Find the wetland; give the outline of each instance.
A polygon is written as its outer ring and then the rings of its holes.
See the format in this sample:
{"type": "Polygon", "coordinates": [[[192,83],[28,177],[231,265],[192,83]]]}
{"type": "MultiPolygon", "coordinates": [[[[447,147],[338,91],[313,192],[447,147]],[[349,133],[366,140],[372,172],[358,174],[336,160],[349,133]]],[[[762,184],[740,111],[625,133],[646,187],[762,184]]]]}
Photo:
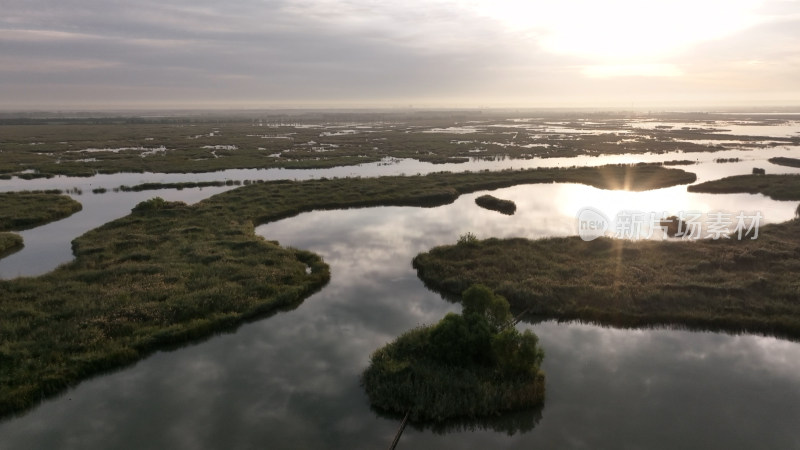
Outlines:
{"type": "MultiPolygon", "coordinates": [[[[140,161],[174,148],[151,128],[123,139],[112,122],[108,136],[84,144],[105,157],[64,166],[91,177],[76,178],[57,172],[66,161],[22,160],[21,146],[10,152],[0,189],[7,191],[61,189],[85,208],[67,219],[29,230],[25,249],[1,260],[28,277],[1,270],[3,295],[3,395],[14,414],[0,423],[0,436],[10,448],[81,448],[163,446],[182,448],[246,447],[265,442],[274,448],[387,446],[400,420],[371,409],[359,379],[373,352],[417,326],[434,323],[462,309],[450,293],[487,270],[495,275],[483,278],[511,300],[521,293],[563,301],[599,292],[619,310],[612,314],[559,302],[556,314],[542,310],[516,325],[518,330],[535,332],[547,356],[542,362],[547,395],[543,406],[514,414],[442,424],[412,423],[401,439],[401,448],[473,448],[539,445],[614,447],[622,443],[653,448],[706,445],[792,447],[800,355],[793,323],[797,312],[784,309],[797,294],[793,281],[797,202],[765,197],[766,188],[725,194],[696,192],[686,186],[751,172],[753,167],[768,167],[768,176],[797,173],[795,168],[770,164],[767,158],[800,156],[793,118],[767,117],[745,125],[742,117],[625,118],[609,117],[390,118],[337,117],[247,121],[246,127],[315,130],[311,141],[348,147],[328,139],[370,139],[369,127],[393,129],[375,137],[389,142],[362,163],[326,144],[300,160],[317,168],[292,171],[233,157],[249,144],[195,134],[209,160],[197,166],[223,172],[196,173],[184,156],[160,166],[140,161]],[[761,237],[747,242],[618,241],[606,237],[583,245],[576,237],[575,214],[582,206],[594,206],[610,217],[622,209],[676,213],[683,210],[760,211],[765,218],[761,237]],[[410,263],[415,256],[454,247],[464,233],[475,233],[455,284],[428,290],[410,263]],[[515,202],[518,211],[511,217],[477,207],[474,200],[484,194],[515,202]],[[59,259],[32,252],[27,244],[49,233],[66,247],[59,259]],[[666,315],[644,321],[634,294],[637,286],[666,315]],[[698,308],[712,316],[719,299],[723,305],[721,319],[690,320],[680,312],[698,308]],[[114,187],[164,182],[159,192],[113,192],[114,187]],[[671,133],[669,144],[648,143],[633,134],[671,133]],[[691,161],[676,171],[654,163],[691,161]],[[500,253],[510,256],[502,269],[492,261],[500,253]],[[223,180],[225,185],[168,185],[223,180]],[[82,222],[70,232],[49,232],[73,223],[82,222]],[[515,260],[517,252],[546,261],[515,260]],[[600,141],[614,135],[617,151],[600,141]],[[599,266],[593,279],[581,267],[599,266]],[[741,158],[723,165],[712,162],[717,158],[741,158]],[[700,292],[709,304],[691,302],[700,292]],[[551,166],[562,169],[509,170],[551,166]],[[527,240],[539,249],[527,253],[527,240]]],[[[65,134],[42,123],[3,124],[33,128],[38,148],[59,152],[47,142],[73,142],[65,134]]],[[[451,269],[447,258],[433,264],[443,273],[451,269]]],[[[221,137],[234,132],[217,123],[221,137]]],[[[85,122],[51,125],[86,127],[85,122]]]]}

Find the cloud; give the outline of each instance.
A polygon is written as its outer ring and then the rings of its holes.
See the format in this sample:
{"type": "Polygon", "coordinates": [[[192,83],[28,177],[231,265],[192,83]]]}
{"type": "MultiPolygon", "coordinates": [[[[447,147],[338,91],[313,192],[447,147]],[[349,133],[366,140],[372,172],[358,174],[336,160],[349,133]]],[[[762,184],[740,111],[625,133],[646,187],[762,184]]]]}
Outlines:
{"type": "Polygon", "coordinates": [[[798,2],[769,2],[752,12],[747,3],[735,2],[722,9],[715,3],[698,2],[690,11],[671,4],[662,9],[636,12],[673,18],[666,28],[628,17],[629,27],[613,33],[603,31],[626,22],[618,15],[634,6],[624,2],[612,2],[602,18],[596,5],[571,2],[565,7],[547,7],[509,0],[459,2],[447,0],[406,2],[241,0],[234,3],[183,0],[127,2],[100,0],[6,0],[0,23],[0,49],[4,58],[0,91],[7,107],[155,104],[180,106],[217,105],[264,107],[282,105],[361,105],[384,106],[416,104],[435,106],[462,105],[539,105],[566,102],[609,104],[622,92],[641,97],[658,98],[657,87],[641,80],[639,90],[627,90],[612,81],[616,78],[652,78],[652,74],[671,74],[672,89],[688,98],[716,74],[708,62],[717,60],[731,86],[770,80],[771,90],[792,89],[791,75],[796,67],[798,28],[791,12],[798,2]],[[722,14],[721,23],[699,21],[710,11],[722,14]],[[654,42],[670,50],[651,54],[641,51],[654,42]],[[700,42],[687,42],[688,30],[701,30],[700,42]],[[616,22],[603,23],[607,16],[616,22]]]}

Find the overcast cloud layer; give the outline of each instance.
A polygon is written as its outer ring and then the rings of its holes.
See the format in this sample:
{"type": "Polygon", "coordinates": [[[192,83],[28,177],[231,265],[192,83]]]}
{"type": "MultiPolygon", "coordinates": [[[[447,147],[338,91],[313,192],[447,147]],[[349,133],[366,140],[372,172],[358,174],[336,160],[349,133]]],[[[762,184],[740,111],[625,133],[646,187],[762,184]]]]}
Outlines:
{"type": "Polygon", "coordinates": [[[599,107],[800,105],[800,0],[634,2],[626,0],[598,1],[569,0],[551,3],[506,0],[373,2],[368,0],[328,1],[235,0],[228,2],[201,0],[120,1],[114,0],[0,0],[0,109],[64,108],[305,107],[507,107],[576,106],[599,107]]]}

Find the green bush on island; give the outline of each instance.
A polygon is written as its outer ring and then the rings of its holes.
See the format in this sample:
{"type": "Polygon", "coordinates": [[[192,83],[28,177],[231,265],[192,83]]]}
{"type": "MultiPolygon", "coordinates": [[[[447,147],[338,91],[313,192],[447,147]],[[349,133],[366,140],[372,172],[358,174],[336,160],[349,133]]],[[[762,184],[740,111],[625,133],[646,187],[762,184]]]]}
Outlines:
{"type": "Polygon", "coordinates": [[[480,417],[496,415],[502,412],[529,408],[542,404],[544,399],[544,375],[539,367],[545,354],[538,345],[538,337],[528,330],[520,332],[514,328],[508,302],[485,286],[475,284],[463,293],[463,314],[450,313],[435,325],[413,329],[373,354],[369,366],[362,375],[362,383],[373,406],[379,410],[409,415],[410,420],[437,422],[458,417],[480,417]]]}
{"type": "Polygon", "coordinates": [[[491,195],[486,194],[478,197],[475,199],[475,203],[483,208],[496,211],[508,215],[513,215],[516,210],[516,206],[513,201],[500,199],[491,195]]]}

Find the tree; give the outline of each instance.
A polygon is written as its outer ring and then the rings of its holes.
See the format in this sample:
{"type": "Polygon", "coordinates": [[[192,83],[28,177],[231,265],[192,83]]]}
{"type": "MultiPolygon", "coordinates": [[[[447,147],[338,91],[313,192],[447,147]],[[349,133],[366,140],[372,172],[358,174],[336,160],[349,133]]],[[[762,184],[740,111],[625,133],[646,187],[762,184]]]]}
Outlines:
{"type": "Polygon", "coordinates": [[[463,310],[464,317],[475,314],[485,317],[493,331],[495,333],[506,327],[511,323],[512,317],[510,313],[510,306],[506,299],[500,295],[496,294],[489,288],[483,285],[476,284],[465,290],[462,296],[463,310]]]}

